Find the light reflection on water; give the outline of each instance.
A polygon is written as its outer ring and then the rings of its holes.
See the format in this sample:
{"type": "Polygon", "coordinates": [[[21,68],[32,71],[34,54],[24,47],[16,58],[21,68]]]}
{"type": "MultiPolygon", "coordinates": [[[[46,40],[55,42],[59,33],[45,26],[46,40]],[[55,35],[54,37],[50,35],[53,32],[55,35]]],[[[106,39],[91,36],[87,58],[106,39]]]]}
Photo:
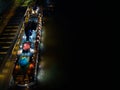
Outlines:
{"type": "Polygon", "coordinates": [[[40,63],[41,68],[38,74],[38,79],[41,85],[51,85],[49,86],[54,88],[53,84],[54,85],[58,85],[56,84],[62,83],[60,82],[64,79],[63,75],[64,73],[61,68],[62,67],[61,64],[62,60],[61,59],[63,58],[62,55],[63,54],[60,49],[61,49],[61,45],[62,43],[60,37],[63,36],[59,34],[61,33],[56,24],[54,21],[54,19],[50,18],[49,17],[50,23],[49,20],[47,24],[46,22],[46,26],[43,27],[44,33],[45,36],[43,36],[44,38],[43,44],[44,44],[45,51],[42,57],[42,59],[40,63]]]}

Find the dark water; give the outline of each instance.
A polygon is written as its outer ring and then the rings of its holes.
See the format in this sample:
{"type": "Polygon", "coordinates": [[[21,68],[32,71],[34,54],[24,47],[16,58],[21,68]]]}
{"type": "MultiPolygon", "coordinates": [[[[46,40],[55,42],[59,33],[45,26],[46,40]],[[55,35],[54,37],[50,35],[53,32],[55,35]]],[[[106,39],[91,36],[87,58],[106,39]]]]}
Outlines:
{"type": "Polygon", "coordinates": [[[46,62],[46,70],[48,69],[49,74],[50,72],[50,78],[49,76],[48,81],[44,82],[43,87],[43,89],[48,89],[46,90],[53,89],[57,89],[55,90],[62,89],[74,89],[78,88],[82,89],[82,87],[85,88],[93,87],[90,84],[92,80],[91,79],[92,71],[89,67],[91,66],[89,64],[91,63],[90,59],[93,59],[91,53],[92,50],[91,49],[93,41],[92,41],[94,37],[91,36],[94,28],[93,26],[95,10],[94,5],[90,8],[89,6],[90,6],[93,4],[89,5],[89,4],[94,2],[82,2],[80,3],[68,1],[61,2],[63,1],[58,1],[54,13],[48,19],[48,21],[44,27],[46,35],[45,36],[45,40],[44,44],[46,48],[45,47],[46,50],[43,57],[46,62]]]}

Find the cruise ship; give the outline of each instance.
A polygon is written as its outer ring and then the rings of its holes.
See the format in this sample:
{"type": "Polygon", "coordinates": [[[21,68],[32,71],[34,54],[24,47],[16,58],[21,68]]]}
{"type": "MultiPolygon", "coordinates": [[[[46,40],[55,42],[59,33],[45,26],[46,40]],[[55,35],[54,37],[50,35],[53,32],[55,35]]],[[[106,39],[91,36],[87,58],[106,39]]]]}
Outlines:
{"type": "Polygon", "coordinates": [[[37,80],[37,72],[39,68],[39,64],[40,58],[39,60],[40,54],[40,46],[42,34],[42,13],[41,9],[37,6],[36,7],[32,8],[34,7],[28,7],[24,16],[24,31],[21,38],[19,39],[21,40],[20,43],[19,48],[17,52],[17,57],[15,62],[15,66],[13,72],[13,76],[14,84],[21,87],[25,87],[30,86],[36,84],[37,80]]]}

